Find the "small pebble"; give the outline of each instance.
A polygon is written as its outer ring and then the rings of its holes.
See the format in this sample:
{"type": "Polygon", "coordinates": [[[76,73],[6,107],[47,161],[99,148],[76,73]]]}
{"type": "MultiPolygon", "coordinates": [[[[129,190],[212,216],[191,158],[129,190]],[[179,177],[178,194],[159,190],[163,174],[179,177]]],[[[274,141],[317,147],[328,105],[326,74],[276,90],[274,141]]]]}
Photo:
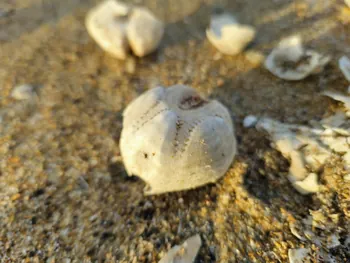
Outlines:
{"type": "Polygon", "coordinates": [[[252,115],[249,115],[245,117],[243,121],[243,125],[245,128],[249,128],[255,126],[256,122],[257,124],[258,119],[257,117],[252,115]]]}
{"type": "Polygon", "coordinates": [[[217,81],[217,86],[219,87],[224,85],[225,84],[225,80],[221,78],[220,77],[217,81]]]}
{"type": "Polygon", "coordinates": [[[135,59],[131,58],[127,60],[125,64],[125,68],[126,72],[130,74],[134,74],[136,70],[136,64],[135,59]]]}
{"type": "Polygon", "coordinates": [[[14,88],[11,94],[12,97],[17,100],[28,100],[32,98],[35,94],[34,88],[32,85],[28,84],[21,84],[23,85],[19,85],[14,88]]]}
{"type": "Polygon", "coordinates": [[[265,59],[265,57],[261,52],[257,51],[247,51],[245,55],[246,59],[254,66],[258,66],[262,64],[265,59]]]}

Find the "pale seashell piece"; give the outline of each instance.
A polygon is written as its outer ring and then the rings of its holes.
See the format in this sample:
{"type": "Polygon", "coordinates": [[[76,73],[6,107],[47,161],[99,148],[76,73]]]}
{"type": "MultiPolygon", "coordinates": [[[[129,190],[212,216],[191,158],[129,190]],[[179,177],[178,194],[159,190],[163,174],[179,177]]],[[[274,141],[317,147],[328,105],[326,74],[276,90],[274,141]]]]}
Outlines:
{"type": "Polygon", "coordinates": [[[347,119],[345,113],[341,111],[336,111],[335,114],[325,118],[321,120],[321,124],[325,127],[328,127],[339,128],[344,125],[347,121],[347,119]]]}
{"type": "Polygon", "coordinates": [[[257,124],[258,119],[257,117],[252,115],[249,115],[245,117],[243,121],[243,125],[246,129],[247,128],[255,126],[256,122],[257,124]]]}
{"type": "MultiPolygon", "coordinates": [[[[286,124],[266,118],[260,119],[256,125],[256,129],[262,129],[268,132],[277,149],[287,158],[290,159],[290,166],[288,178],[296,190],[303,194],[315,193],[320,190],[317,180],[317,175],[309,171],[320,171],[326,162],[332,155],[332,153],[337,154],[341,157],[347,170],[350,170],[350,127],[341,127],[350,123],[339,112],[334,115],[325,119],[320,122],[320,128],[317,129],[298,125],[286,124]]],[[[344,100],[344,96],[337,97],[340,94],[336,94],[337,99],[344,100]]]]}
{"type": "Polygon", "coordinates": [[[303,48],[301,37],[299,36],[292,36],[282,40],[275,49],[274,48],[265,61],[265,67],[273,74],[278,77],[282,79],[289,80],[300,80],[305,78],[311,74],[319,73],[323,68],[330,60],[330,56],[324,56],[312,50],[307,50],[303,48]]]}
{"type": "Polygon", "coordinates": [[[131,14],[127,30],[127,35],[131,48],[135,54],[140,57],[144,56],[151,53],[158,48],[164,33],[164,27],[163,23],[154,16],[151,12],[144,8],[135,8],[131,14]]]}
{"type": "Polygon", "coordinates": [[[158,262],[161,263],[193,263],[201,246],[201,239],[199,235],[198,234],[196,235],[191,237],[186,240],[183,244],[179,246],[175,246],[169,250],[165,256],[158,262]]]}
{"type": "Polygon", "coordinates": [[[289,249],[288,252],[289,262],[292,263],[305,263],[308,261],[306,261],[310,252],[310,250],[305,248],[299,248],[297,249],[289,249]]]}
{"type": "Polygon", "coordinates": [[[323,91],[323,95],[327,96],[337,101],[338,101],[342,102],[348,111],[350,111],[350,97],[348,96],[342,95],[341,93],[329,91],[325,91],[324,93],[323,91]]]}
{"type": "Polygon", "coordinates": [[[350,8],[350,0],[345,0],[346,5],[350,8]]]}
{"type": "Polygon", "coordinates": [[[246,46],[253,40],[256,34],[256,30],[252,26],[239,24],[234,17],[228,14],[221,14],[219,15],[213,15],[211,19],[210,27],[206,30],[206,34],[208,39],[221,53],[229,55],[235,55],[241,53],[246,46]]]}
{"type": "Polygon", "coordinates": [[[344,56],[340,58],[338,62],[339,66],[339,67],[341,70],[346,79],[350,82],[350,59],[348,57],[344,56]]]}
{"type": "Polygon", "coordinates": [[[136,175],[142,178],[151,188],[145,194],[157,194],[194,188],[216,181],[226,173],[236,153],[236,142],[233,125],[228,110],[220,103],[214,100],[209,101],[202,99],[194,89],[181,85],[176,85],[168,88],[158,87],[144,93],[129,105],[124,112],[123,128],[120,141],[121,152],[128,175],[136,175]]]}
{"type": "Polygon", "coordinates": [[[114,0],[108,0],[103,2],[91,10],[89,12],[87,16],[85,21],[87,30],[91,36],[98,44],[101,48],[115,57],[121,59],[125,59],[127,55],[129,50],[127,37],[126,32],[127,25],[128,21],[128,15],[130,11],[130,7],[129,6],[114,0]]]}
{"type": "Polygon", "coordinates": [[[22,84],[24,85],[15,86],[11,93],[11,97],[17,100],[28,100],[34,97],[35,95],[35,91],[33,86],[28,84],[22,84]]]}
{"type": "Polygon", "coordinates": [[[304,194],[316,193],[319,191],[320,187],[318,183],[318,179],[317,174],[313,173],[310,173],[305,179],[301,181],[297,181],[294,183],[294,187],[299,193],[304,194]]]}

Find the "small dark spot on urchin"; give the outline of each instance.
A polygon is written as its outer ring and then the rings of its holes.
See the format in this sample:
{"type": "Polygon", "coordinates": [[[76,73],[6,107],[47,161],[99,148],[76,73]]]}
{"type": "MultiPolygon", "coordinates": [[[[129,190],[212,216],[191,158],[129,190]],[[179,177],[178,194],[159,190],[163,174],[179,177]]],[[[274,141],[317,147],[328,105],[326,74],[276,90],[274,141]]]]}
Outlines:
{"type": "Polygon", "coordinates": [[[155,153],[152,153],[152,156],[155,156],[155,153]]]}
{"type": "Polygon", "coordinates": [[[147,159],[148,158],[148,154],[146,153],[144,153],[144,158],[147,159]]]}

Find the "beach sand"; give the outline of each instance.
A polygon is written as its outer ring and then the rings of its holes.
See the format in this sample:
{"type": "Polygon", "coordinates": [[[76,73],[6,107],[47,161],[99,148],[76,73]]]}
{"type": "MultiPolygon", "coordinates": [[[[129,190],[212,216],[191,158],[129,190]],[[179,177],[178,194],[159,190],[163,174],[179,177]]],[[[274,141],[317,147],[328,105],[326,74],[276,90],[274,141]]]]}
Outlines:
{"type": "Polygon", "coordinates": [[[271,145],[266,134],[242,126],[242,119],[248,115],[266,116],[288,123],[306,124],[311,120],[319,120],[342,106],[321,95],[321,91],[329,89],[345,92],[349,85],[338,68],[337,61],[341,55],[350,55],[350,12],[341,1],[273,0],[202,1],[198,0],[148,0],[137,2],[147,6],[161,19],[167,23],[165,36],[158,51],[142,59],[130,56],[126,61],[117,60],[101,50],[87,33],[83,22],[87,11],[99,2],[91,0],[1,0],[0,5],[0,262],[157,262],[169,248],[198,233],[204,242],[196,262],[288,262],[288,248],[309,247],[315,254],[317,247],[309,240],[301,241],[291,233],[290,226],[309,216],[311,211],[319,211],[325,216],[324,229],[312,228],[320,237],[338,232],[342,245],[330,251],[343,263],[350,253],[343,245],[350,232],[350,191],[349,182],[344,181],[342,167],[337,158],[330,160],[321,175],[322,193],[305,197],[294,190],[287,178],[289,163],[271,145]],[[119,139],[122,126],[122,113],[127,104],[143,92],[158,85],[168,86],[179,83],[190,85],[205,95],[217,99],[227,106],[235,121],[238,144],[238,155],[226,175],[216,183],[194,190],[147,197],[143,195],[144,184],[139,178],[127,176],[120,158],[119,139]],[[323,72],[298,82],[287,82],[275,77],[259,64],[259,54],[267,55],[280,39],[295,33],[301,34],[307,45],[332,56],[332,61],[323,72]],[[204,36],[213,4],[219,4],[237,15],[238,19],[257,28],[257,38],[245,52],[237,56],[221,56],[204,36]],[[32,84],[36,95],[29,100],[17,101],[10,96],[13,87],[21,84],[32,84]]]}

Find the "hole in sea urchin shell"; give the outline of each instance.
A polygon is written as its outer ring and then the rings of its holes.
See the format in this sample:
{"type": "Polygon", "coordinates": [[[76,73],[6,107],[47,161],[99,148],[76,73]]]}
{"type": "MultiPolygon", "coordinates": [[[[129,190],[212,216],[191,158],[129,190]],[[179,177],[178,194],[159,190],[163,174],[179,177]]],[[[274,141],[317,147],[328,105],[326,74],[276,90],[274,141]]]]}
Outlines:
{"type": "Polygon", "coordinates": [[[209,102],[205,100],[204,99],[197,95],[192,95],[190,96],[184,97],[180,103],[179,108],[185,110],[189,110],[198,108],[202,106],[207,103],[209,102]]]}

